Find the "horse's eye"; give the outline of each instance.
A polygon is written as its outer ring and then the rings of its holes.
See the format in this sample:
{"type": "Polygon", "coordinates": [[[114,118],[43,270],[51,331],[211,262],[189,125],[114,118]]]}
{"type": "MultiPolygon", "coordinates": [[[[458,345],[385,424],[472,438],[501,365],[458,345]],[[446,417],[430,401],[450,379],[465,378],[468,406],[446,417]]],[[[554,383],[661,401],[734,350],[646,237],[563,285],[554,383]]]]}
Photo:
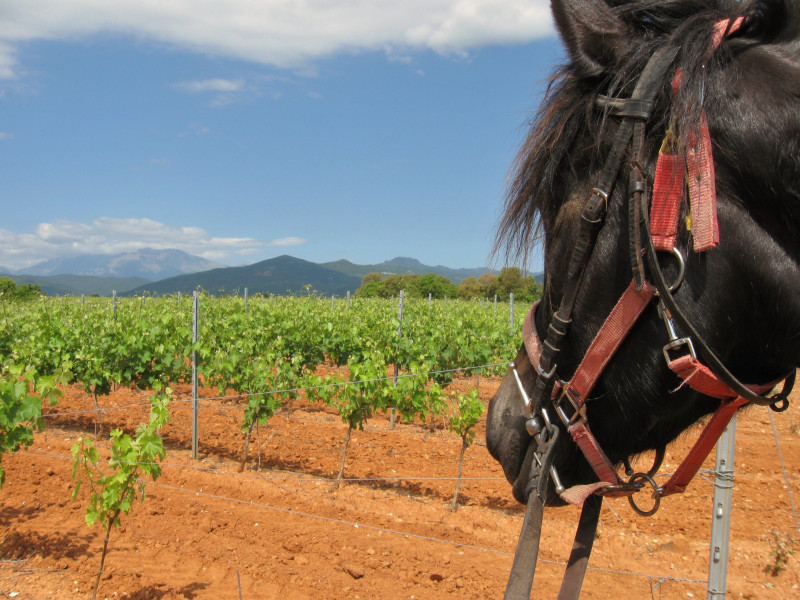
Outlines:
{"type": "Polygon", "coordinates": [[[781,26],[782,18],[780,14],[784,9],[781,4],[767,0],[758,3],[754,6],[741,28],[731,36],[753,39],[764,42],[768,42],[778,34],[781,26]]]}
{"type": "Polygon", "coordinates": [[[736,34],[742,37],[761,39],[764,36],[767,30],[767,21],[763,12],[760,11],[748,17],[744,24],[736,34]]]}

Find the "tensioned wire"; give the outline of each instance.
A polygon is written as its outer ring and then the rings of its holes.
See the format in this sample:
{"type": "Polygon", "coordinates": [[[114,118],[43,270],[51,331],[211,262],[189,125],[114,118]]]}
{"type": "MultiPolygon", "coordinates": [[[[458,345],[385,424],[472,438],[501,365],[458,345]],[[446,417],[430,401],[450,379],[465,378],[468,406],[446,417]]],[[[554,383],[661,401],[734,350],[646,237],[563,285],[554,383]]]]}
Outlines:
{"type": "MultiPolygon", "coordinates": [[[[353,483],[423,481],[457,481],[459,477],[397,477],[343,478],[337,479],[308,474],[279,477],[256,474],[232,472],[228,470],[182,463],[137,461],[116,461],[121,465],[153,466],[157,465],[194,470],[221,475],[230,474],[238,477],[249,478],[270,482],[274,481],[307,483],[312,482],[324,482],[328,483],[339,482],[353,483]]],[[[30,455],[60,459],[67,459],[68,457],[35,449],[26,451],[30,455]]],[[[715,482],[708,476],[725,474],[711,469],[697,471],[704,481],[712,484],[715,482]]],[[[505,477],[461,477],[460,481],[506,481],[505,477]]],[[[675,473],[657,473],[654,478],[661,478],[670,477],[675,473]]],[[[111,461],[108,459],[100,459],[107,463],[111,461]]]]}
{"type": "MultiPolygon", "coordinates": [[[[227,396],[205,397],[198,400],[205,402],[220,400],[229,400],[249,398],[257,396],[276,395],[315,389],[320,389],[372,383],[383,381],[394,381],[395,377],[386,377],[352,381],[346,381],[324,385],[293,388],[227,396]]],[[[800,537],[800,522],[794,502],[790,484],[780,445],[780,441],[771,410],[769,416],[777,449],[796,529],[800,537]]],[[[508,364],[504,362],[485,365],[416,373],[398,374],[397,379],[418,377],[430,375],[479,370],[498,367],[508,364]]],[[[43,414],[41,418],[52,418],[85,414],[96,414],[98,409],[89,409],[81,411],[72,411],[60,413],[43,414]]],[[[100,413],[131,408],[142,408],[150,406],[150,402],[99,409],[100,413]]],[[[194,399],[171,400],[169,404],[178,404],[191,403],[194,399]]],[[[217,409],[240,408],[240,404],[230,407],[218,406],[217,409]]],[[[724,480],[731,475],[727,473],[718,474],[724,480]]],[[[766,435],[762,439],[769,439],[766,435]]],[[[762,437],[760,436],[747,436],[751,437],[762,437]]]]}
{"type": "MultiPolygon", "coordinates": [[[[310,390],[359,385],[384,381],[394,381],[394,376],[350,381],[310,386],[224,396],[206,397],[198,398],[199,402],[242,399],[259,396],[278,395],[310,390]]],[[[397,379],[421,377],[431,375],[480,370],[505,366],[507,362],[492,364],[441,370],[418,373],[412,373],[398,374],[397,379]]],[[[41,418],[51,418],[84,414],[97,414],[98,409],[41,414],[41,418]]],[[[151,406],[150,402],[100,408],[100,412],[107,412],[132,408],[142,408],[151,406]]],[[[181,400],[170,400],[169,405],[178,404],[193,403],[193,398],[181,400]]],[[[230,407],[217,406],[222,409],[230,407]]],[[[238,405],[229,408],[240,408],[238,405]]]]}
{"type": "MultiPolygon", "coordinates": [[[[513,558],[514,553],[494,549],[396,530],[304,512],[236,498],[149,481],[138,480],[149,486],[225,501],[252,507],[264,509],[351,527],[359,528],[431,542],[445,544],[456,547],[490,553],[513,558]]],[[[706,580],[697,580],[601,568],[589,566],[588,569],[597,572],[618,575],[624,575],[645,578],[653,585],[659,585],[667,581],[682,583],[706,584],[706,580]]],[[[72,461],[72,457],[63,456],[49,453],[35,453],[31,456],[72,461]]],[[[540,562],[555,565],[566,566],[565,562],[540,559],[540,562]]],[[[226,471],[229,475],[241,475],[226,471]]]]}

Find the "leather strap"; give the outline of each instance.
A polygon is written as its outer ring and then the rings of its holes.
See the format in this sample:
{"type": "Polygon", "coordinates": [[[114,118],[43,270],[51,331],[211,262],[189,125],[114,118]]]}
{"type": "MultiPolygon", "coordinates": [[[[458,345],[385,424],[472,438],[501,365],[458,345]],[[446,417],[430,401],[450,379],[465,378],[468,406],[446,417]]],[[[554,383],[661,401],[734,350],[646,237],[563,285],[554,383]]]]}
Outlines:
{"type": "Polygon", "coordinates": [[[579,597],[598,525],[600,512],[602,505],[602,498],[598,496],[589,496],[583,505],[572,549],[562,581],[557,600],[573,600],[579,597]]]}

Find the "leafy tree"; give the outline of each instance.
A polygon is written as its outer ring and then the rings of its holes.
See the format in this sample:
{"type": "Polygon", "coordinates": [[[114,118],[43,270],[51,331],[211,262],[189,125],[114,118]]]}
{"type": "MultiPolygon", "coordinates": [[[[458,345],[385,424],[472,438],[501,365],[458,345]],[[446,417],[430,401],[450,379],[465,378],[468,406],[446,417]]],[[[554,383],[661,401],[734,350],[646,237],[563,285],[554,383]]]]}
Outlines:
{"type": "Polygon", "coordinates": [[[14,280],[9,277],[0,277],[0,300],[11,300],[28,301],[39,297],[42,293],[40,286],[37,284],[28,283],[17,286],[14,280]]]}
{"type": "Polygon", "coordinates": [[[0,278],[0,299],[9,299],[15,297],[16,287],[17,287],[15,281],[9,277],[5,276],[0,278]]]}
{"type": "Polygon", "coordinates": [[[481,297],[491,298],[498,293],[498,278],[495,274],[485,273],[478,278],[481,293],[481,297]]]}
{"type": "Polygon", "coordinates": [[[381,273],[373,272],[364,276],[362,280],[361,287],[363,287],[371,283],[375,282],[379,283],[382,279],[381,273]]]}
{"type": "Polygon", "coordinates": [[[382,286],[380,296],[386,298],[397,296],[401,290],[408,289],[411,282],[416,276],[410,275],[390,275],[382,280],[382,286]]]}
{"type": "Polygon", "coordinates": [[[504,267],[501,271],[497,281],[498,285],[498,293],[506,297],[511,293],[518,295],[523,289],[523,278],[520,269],[517,267],[504,267]]]}
{"type": "Polygon", "coordinates": [[[482,293],[480,284],[477,278],[471,276],[462,280],[457,290],[457,293],[459,297],[466,300],[478,298],[484,296],[482,293]]]}
{"type": "Polygon", "coordinates": [[[523,279],[523,288],[520,294],[520,299],[525,300],[532,303],[541,297],[542,290],[541,288],[533,276],[528,276],[523,279]]]}
{"type": "Polygon", "coordinates": [[[430,294],[433,298],[442,299],[445,297],[454,297],[457,293],[457,287],[445,277],[431,273],[424,275],[415,277],[408,282],[408,294],[413,297],[427,298],[430,294]]]}
{"type": "Polygon", "coordinates": [[[381,281],[370,281],[365,283],[355,291],[355,297],[372,298],[382,297],[382,285],[381,281]]]}

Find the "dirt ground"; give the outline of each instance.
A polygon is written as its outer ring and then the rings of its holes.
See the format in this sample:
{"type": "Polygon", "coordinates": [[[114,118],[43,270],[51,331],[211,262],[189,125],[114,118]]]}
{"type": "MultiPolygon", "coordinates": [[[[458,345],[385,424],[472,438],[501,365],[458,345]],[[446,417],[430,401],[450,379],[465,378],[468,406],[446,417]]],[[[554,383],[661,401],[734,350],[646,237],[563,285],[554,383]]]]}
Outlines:
{"type": "MultiPolygon", "coordinates": [[[[338,469],[345,426],[329,409],[301,402],[272,418],[254,437],[247,470],[236,473],[243,442],[240,400],[210,399],[217,392],[205,389],[200,414],[200,458],[191,461],[189,390],[181,387],[171,408],[172,422],[162,430],[168,449],[161,478],[147,486],[147,500],[122,519],[122,528],[114,530],[98,597],[146,599],[467,599],[502,598],[523,516],[499,468],[486,451],[482,430],[466,455],[459,509],[450,511],[461,439],[439,428],[432,432],[416,423],[391,426],[385,415],[371,419],[364,431],[354,432],[344,477],[355,479],[332,491],[330,479],[338,469]]],[[[69,387],[59,405],[48,410],[48,426],[28,451],[2,458],[8,477],[0,495],[0,597],[31,599],[90,599],[102,548],[103,528],[84,524],[86,494],[73,503],[70,448],[79,436],[95,434],[93,400],[78,387],[69,387]]],[[[706,597],[713,486],[708,476],[696,479],[685,494],[664,499],[660,511],[650,519],[637,516],[623,498],[606,501],[582,597],[588,599],[680,599],[706,597]]],[[[800,533],[790,503],[767,408],[755,408],[739,416],[728,584],[728,598],[771,599],[800,598],[800,533]]],[[[547,513],[533,598],[555,598],[577,519],[577,509],[561,508],[547,513]]],[[[109,428],[133,430],[146,414],[147,393],[123,389],[101,399],[104,424],[101,447],[106,454],[109,428]]],[[[800,393],[787,413],[773,415],[796,508],[800,508],[800,393]]],[[[670,449],[663,471],[672,470],[694,440],[695,430],[670,449]]],[[[480,396],[488,400],[499,382],[481,379],[480,396]]],[[[713,452],[705,467],[713,468],[713,452]]]]}

